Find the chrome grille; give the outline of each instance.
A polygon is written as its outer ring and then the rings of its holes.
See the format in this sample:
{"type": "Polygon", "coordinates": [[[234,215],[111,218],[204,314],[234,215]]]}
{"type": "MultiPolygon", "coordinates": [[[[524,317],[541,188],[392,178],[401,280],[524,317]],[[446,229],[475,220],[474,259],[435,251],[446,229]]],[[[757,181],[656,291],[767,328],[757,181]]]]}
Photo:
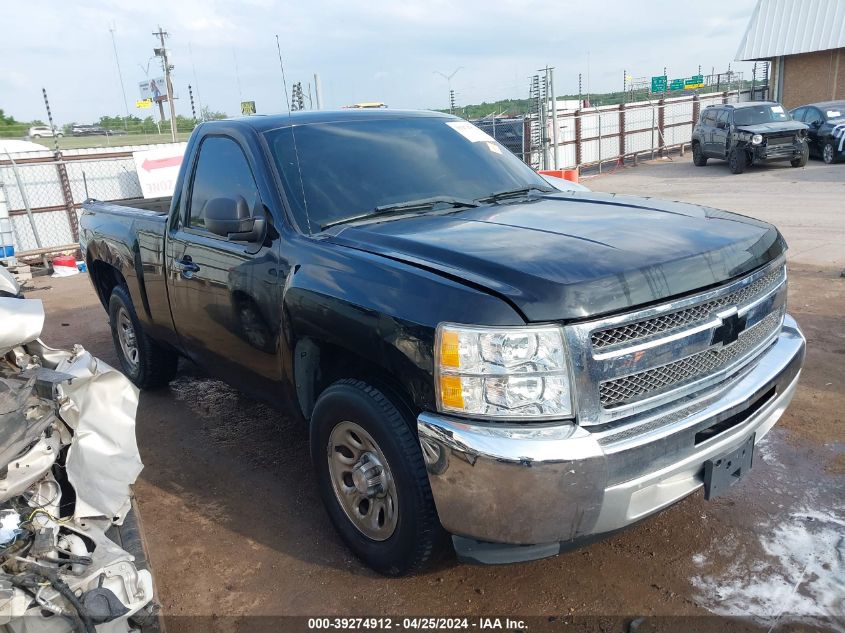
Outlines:
{"type": "Polygon", "coordinates": [[[726,388],[764,349],[779,332],[785,310],[787,289],[784,259],[780,258],[766,267],[722,286],[623,314],[600,319],[569,324],[564,330],[573,365],[573,382],[577,398],[578,420],[581,426],[628,424],[637,426],[637,420],[652,417],[661,410],[675,407],[679,401],[696,402],[715,389],[726,388]],[[742,320],[746,327],[732,344],[713,344],[718,329],[717,342],[727,331],[722,326],[738,324],[742,320]]]}
{"type": "Polygon", "coordinates": [[[776,332],[783,318],[783,310],[778,310],[765,317],[753,326],[740,334],[736,342],[724,347],[715,347],[671,363],[632,375],[601,383],[599,389],[601,406],[608,409],[644,399],[689,383],[726,367],[743,357],[776,332]]]}
{"type": "Polygon", "coordinates": [[[751,302],[764,295],[774,286],[781,282],[785,274],[785,267],[777,267],[750,284],[730,294],[685,309],[617,327],[592,332],[591,338],[592,346],[597,349],[606,349],[626,344],[648,340],[660,335],[664,335],[710,318],[720,308],[735,305],[740,306],[751,302]]]}

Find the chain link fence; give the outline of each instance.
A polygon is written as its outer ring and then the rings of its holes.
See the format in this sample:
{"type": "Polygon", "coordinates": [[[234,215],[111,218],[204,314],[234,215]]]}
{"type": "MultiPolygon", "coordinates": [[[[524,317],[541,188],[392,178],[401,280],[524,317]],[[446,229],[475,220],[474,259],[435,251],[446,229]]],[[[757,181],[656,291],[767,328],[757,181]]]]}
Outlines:
{"type": "MultiPolygon", "coordinates": [[[[47,254],[78,251],[79,234],[78,228],[82,202],[88,198],[119,201],[143,196],[132,154],[136,147],[123,147],[112,151],[94,150],[67,150],[57,154],[49,151],[17,154],[0,154],[0,217],[8,221],[14,241],[15,256],[20,259],[38,259],[47,254]]],[[[140,149],[149,149],[168,145],[146,145],[140,149]]]]}

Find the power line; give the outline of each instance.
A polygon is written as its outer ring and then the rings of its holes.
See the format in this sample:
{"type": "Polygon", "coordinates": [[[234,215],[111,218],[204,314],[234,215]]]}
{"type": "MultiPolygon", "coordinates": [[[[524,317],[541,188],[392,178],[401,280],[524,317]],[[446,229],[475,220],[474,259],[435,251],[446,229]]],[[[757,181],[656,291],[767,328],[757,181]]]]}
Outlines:
{"type": "Polygon", "coordinates": [[[124,103],[126,116],[124,120],[124,127],[127,132],[128,130],[128,120],[130,116],[123,78],[115,39],[115,26],[113,22],[109,29],[111,36],[116,64],[124,103]]]}

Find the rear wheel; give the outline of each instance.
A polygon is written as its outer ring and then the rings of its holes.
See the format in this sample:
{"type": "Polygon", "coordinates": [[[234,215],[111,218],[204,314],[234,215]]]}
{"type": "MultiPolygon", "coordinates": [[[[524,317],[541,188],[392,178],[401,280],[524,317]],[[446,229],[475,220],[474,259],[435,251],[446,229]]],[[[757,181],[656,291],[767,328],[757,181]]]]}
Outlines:
{"type": "Polygon", "coordinates": [[[743,173],[746,167],[748,158],[745,150],[734,148],[730,152],[728,160],[730,171],[734,174],[739,174],[743,173]]]}
{"type": "Polygon", "coordinates": [[[807,164],[809,156],[809,146],[805,143],[802,153],[799,157],[795,158],[790,161],[791,166],[795,168],[803,167],[807,164]]]}
{"type": "Polygon", "coordinates": [[[418,438],[413,430],[413,421],[381,391],[363,381],[344,379],[333,384],[322,393],[315,406],[310,427],[311,453],[321,496],[332,523],[349,548],[367,565],[384,575],[399,576],[421,569],[442,546],[445,534],[438,519],[418,438]]]}
{"type": "Polygon", "coordinates": [[[178,356],[174,351],[161,347],[144,332],[135,312],[133,304],[127,288],[121,285],[114,288],[109,301],[109,311],[110,323],[114,345],[123,373],[140,389],[150,389],[163,386],[169,383],[176,374],[178,362],[178,356]]]}
{"type": "Polygon", "coordinates": [[[700,143],[694,143],[692,148],[693,156],[693,162],[695,166],[706,166],[708,158],[704,155],[700,143]]]}
{"type": "Polygon", "coordinates": [[[831,164],[835,162],[835,149],[833,143],[828,142],[823,146],[821,154],[823,161],[827,164],[831,164]]]}

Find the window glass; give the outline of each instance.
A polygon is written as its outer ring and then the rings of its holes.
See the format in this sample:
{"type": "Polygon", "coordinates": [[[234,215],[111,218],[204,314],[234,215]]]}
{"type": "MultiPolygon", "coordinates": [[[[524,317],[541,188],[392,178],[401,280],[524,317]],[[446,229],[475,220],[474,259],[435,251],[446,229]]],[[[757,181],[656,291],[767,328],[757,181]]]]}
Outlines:
{"type": "Polygon", "coordinates": [[[254,213],[259,200],[256,184],[247,160],[240,146],[230,138],[219,136],[208,136],[202,142],[194,175],[189,207],[190,227],[203,228],[205,224],[204,219],[205,206],[210,200],[220,197],[233,198],[238,195],[242,196],[246,201],[249,209],[254,213]]]}
{"type": "Polygon", "coordinates": [[[790,114],[780,105],[761,105],[757,106],[748,106],[736,109],[734,113],[734,123],[738,126],[763,124],[772,122],[785,121],[791,120],[790,114]]]}
{"type": "Polygon", "coordinates": [[[377,207],[431,198],[449,197],[472,201],[501,191],[528,188],[550,190],[548,184],[527,165],[488,135],[468,122],[437,116],[369,119],[298,125],[293,133],[289,127],[267,132],[267,139],[294,213],[301,227],[318,233],[324,225],[343,219],[375,213],[377,207]]]}
{"type": "Polygon", "coordinates": [[[803,121],[805,115],[807,111],[807,107],[801,107],[791,111],[792,119],[798,121],[803,121]]]}
{"type": "Polygon", "coordinates": [[[727,122],[729,118],[729,111],[727,110],[721,110],[718,114],[717,118],[717,122],[720,123],[727,123],[727,122]]]}
{"type": "Polygon", "coordinates": [[[804,121],[808,123],[816,123],[820,124],[824,123],[824,117],[821,111],[816,108],[808,108],[804,121]]]}
{"type": "Polygon", "coordinates": [[[703,119],[703,124],[706,125],[711,125],[709,126],[715,125],[716,116],[718,111],[714,109],[709,109],[704,112],[703,119]]]}
{"type": "Polygon", "coordinates": [[[839,119],[845,117],[845,102],[836,102],[829,105],[825,108],[825,116],[826,120],[839,119]]]}

